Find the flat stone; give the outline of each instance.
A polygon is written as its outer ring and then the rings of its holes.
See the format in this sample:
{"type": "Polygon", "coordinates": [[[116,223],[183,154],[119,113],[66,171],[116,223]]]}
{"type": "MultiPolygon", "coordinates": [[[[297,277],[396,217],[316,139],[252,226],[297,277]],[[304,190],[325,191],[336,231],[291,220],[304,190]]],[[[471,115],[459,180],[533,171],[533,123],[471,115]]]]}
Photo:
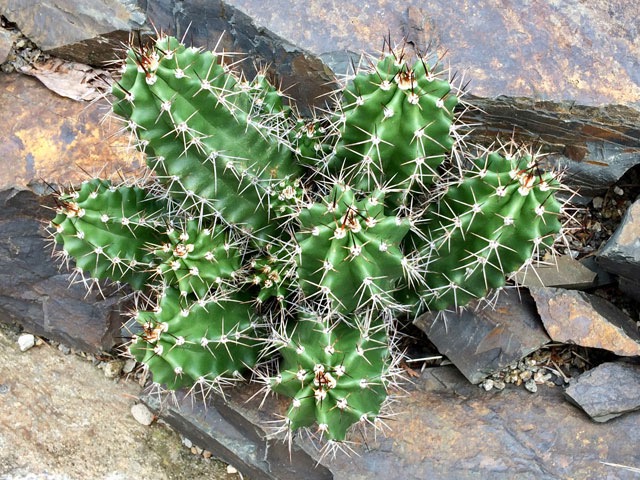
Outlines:
{"type": "Polygon", "coordinates": [[[640,302],[640,282],[630,279],[623,277],[618,277],[618,285],[621,291],[638,302],[640,302]]]}
{"type": "MultiPolygon", "coordinates": [[[[274,397],[267,398],[262,408],[258,409],[261,397],[248,400],[257,390],[252,386],[243,386],[227,393],[227,403],[217,396],[207,407],[189,398],[181,399],[176,407],[166,406],[159,415],[202,447],[223,459],[254,480],[270,479],[297,480],[304,471],[304,478],[366,480],[381,478],[460,480],[485,478],[506,479],[609,478],[634,479],[633,474],[603,465],[602,461],[625,464],[635,463],[640,432],[637,428],[640,413],[633,413],[618,420],[613,424],[596,424],[565,400],[561,389],[542,387],[534,395],[521,388],[508,388],[499,393],[487,392],[472,385],[453,367],[427,368],[401,395],[398,415],[390,423],[391,428],[386,434],[375,437],[370,433],[363,438],[357,430],[353,438],[355,454],[319,459],[319,453],[303,434],[296,436],[291,451],[278,438],[267,438],[267,422],[286,412],[286,403],[274,397]]],[[[159,405],[154,397],[145,397],[156,410],[159,405]]]]}
{"type": "Polygon", "coordinates": [[[596,277],[594,282],[593,287],[613,286],[617,284],[616,278],[606,270],[599,264],[594,256],[590,256],[582,258],[579,262],[585,267],[596,274],[596,277]]]}
{"type": "MultiPolygon", "coordinates": [[[[567,182],[579,188],[584,201],[604,190],[640,161],[640,82],[635,74],[640,52],[626,19],[640,16],[640,7],[634,2],[619,2],[613,7],[607,0],[598,0],[582,6],[545,0],[537,2],[534,16],[528,6],[509,5],[493,0],[471,5],[462,0],[445,0],[394,2],[376,0],[365,3],[345,0],[338,5],[329,0],[318,0],[311,6],[280,0],[267,3],[254,0],[214,0],[204,3],[173,0],[108,0],[91,5],[73,0],[39,2],[15,0],[0,0],[0,7],[39,43],[58,56],[92,65],[113,58],[113,46],[123,41],[130,31],[148,32],[147,24],[183,38],[193,45],[247,53],[255,63],[270,65],[289,95],[297,99],[303,112],[310,103],[324,104],[324,95],[332,89],[330,68],[341,74],[358,52],[381,48],[387,33],[398,42],[406,35],[410,46],[424,50],[430,43],[438,53],[448,52],[447,61],[472,81],[467,99],[484,113],[470,115],[467,120],[484,124],[472,137],[476,142],[494,142],[496,134],[507,131],[518,139],[535,143],[550,153],[549,161],[560,168],[568,168],[567,182]],[[502,35],[487,35],[498,30],[502,35]]],[[[252,74],[252,62],[244,62],[243,68],[252,74]]]]}
{"type": "Polygon", "coordinates": [[[123,373],[128,374],[132,372],[135,368],[137,363],[135,359],[132,358],[128,358],[124,363],[122,370],[123,373]]]}
{"type": "Polygon", "coordinates": [[[621,278],[627,292],[639,302],[640,297],[637,293],[640,287],[640,200],[636,200],[628,209],[623,218],[620,225],[614,234],[599,252],[597,256],[598,263],[605,269],[621,278]]]}
{"type": "Polygon", "coordinates": [[[0,27],[0,64],[4,63],[7,59],[13,45],[14,41],[14,37],[12,33],[0,27]]]}
{"type": "Polygon", "coordinates": [[[88,295],[83,285],[70,285],[69,271],[59,269],[51,259],[51,249],[43,227],[53,216],[54,202],[50,190],[78,183],[88,178],[87,172],[115,177],[119,171],[125,178],[138,172],[143,163],[139,155],[133,155],[127,150],[128,138],[116,134],[119,127],[114,123],[100,124],[106,110],[106,102],[97,102],[89,106],[59,96],[49,91],[37,81],[23,75],[0,73],[0,102],[3,106],[3,114],[0,118],[0,131],[6,132],[5,141],[0,142],[0,226],[3,234],[0,240],[0,307],[2,311],[2,321],[19,324],[26,330],[68,345],[75,349],[97,353],[111,349],[119,336],[120,311],[119,297],[102,298],[96,290],[88,295]]]}
{"type": "Polygon", "coordinates": [[[413,324],[425,332],[430,341],[434,344],[441,354],[445,355],[473,384],[479,383],[490,375],[519,360],[546,344],[550,340],[539,321],[534,302],[526,292],[513,289],[502,291],[494,307],[475,308],[477,304],[471,305],[461,313],[449,312],[429,312],[416,319],[413,324]]]}
{"type": "Polygon", "coordinates": [[[16,24],[21,31],[41,49],[61,58],[101,66],[113,59],[115,51],[121,48],[121,42],[126,42],[131,31],[144,29],[146,17],[140,6],[144,3],[136,0],[102,0],[98,2],[89,2],[76,0],[0,0],[0,10],[7,19],[16,24]]]}
{"type": "Polygon", "coordinates": [[[635,356],[640,355],[640,335],[633,320],[608,301],[600,297],[583,292],[553,288],[533,287],[529,289],[536,303],[538,311],[547,332],[553,341],[565,343],[571,343],[586,347],[605,349],[621,356],[635,356]]]}
{"type": "Polygon", "coordinates": [[[566,398],[581,408],[596,422],[605,422],[624,414],[635,411],[640,409],[640,397],[638,393],[640,389],[640,365],[620,363],[604,363],[571,380],[570,384],[565,391],[566,398]]]}
{"type": "Polygon", "coordinates": [[[317,55],[335,51],[370,51],[381,47],[387,34],[398,43],[405,36],[419,48],[424,48],[430,41],[441,50],[447,50],[449,59],[471,79],[474,95],[485,97],[504,95],[537,98],[541,100],[574,100],[581,105],[623,104],[640,106],[640,81],[634,74],[637,66],[634,62],[640,55],[640,49],[628,27],[628,18],[640,17],[640,5],[621,2],[614,5],[604,0],[596,0],[581,8],[571,3],[561,4],[546,0],[537,2],[535,12],[528,6],[492,0],[472,4],[456,0],[409,0],[399,3],[386,0],[370,0],[365,3],[354,0],[316,0],[312,6],[281,0],[274,0],[266,4],[258,0],[225,0],[228,4],[248,14],[255,22],[294,44],[317,55]],[[627,91],[612,92],[611,81],[627,91]],[[601,65],[593,65],[603,57],[610,61],[601,65]]]}
{"type": "Polygon", "coordinates": [[[597,273],[578,261],[569,256],[560,256],[556,258],[555,265],[532,266],[525,271],[520,271],[515,275],[514,280],[520,285],[528,287],[557,287],[577,289],[584,289],[591,288],[595,285],[597,273]]]}

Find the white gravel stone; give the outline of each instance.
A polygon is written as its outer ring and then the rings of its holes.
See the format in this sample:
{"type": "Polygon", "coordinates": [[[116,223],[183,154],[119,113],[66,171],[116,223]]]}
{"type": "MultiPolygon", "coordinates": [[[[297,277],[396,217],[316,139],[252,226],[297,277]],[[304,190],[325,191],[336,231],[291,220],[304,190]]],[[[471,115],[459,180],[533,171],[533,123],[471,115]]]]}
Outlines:
{"type": "Polygon", "coordinates": [[[594,197],[592,201],[593,202],[593,206],[595,209],[599,209],[602,208],[603,204],[603,198],[598,196],[599,197],[594,197]]]}
{"type": "Polygon", "coordinates": [[[21,351],[24,352],[28,350],[34,346],[35,344],[35,339],[34,335],[30,334],[23,334],[19,336],[18,341],[18,345],[21,351]]]}
{"type": "Polygon", "coordinates": [[[134,369],[137,363],[135,359],[130,358],[126,360],[123,369],[123,373],[127,374],[132,372],[134,369]]]}
{"type": "Polygon", "coordinates": [[[494,386],[494,384],[493,380],[489,379],[488,379],[483,382],[482,382],[481,386],[486,390],[484,391],[490,391],[494,386]]]}
{"type": "Polygon", "coordinates": [[[136,404],[131,407],[131,414],[140,424],[148,426],[153,422],[155,417],[153,413],[148,409],[146,405],[142,404],[136,404]]]}

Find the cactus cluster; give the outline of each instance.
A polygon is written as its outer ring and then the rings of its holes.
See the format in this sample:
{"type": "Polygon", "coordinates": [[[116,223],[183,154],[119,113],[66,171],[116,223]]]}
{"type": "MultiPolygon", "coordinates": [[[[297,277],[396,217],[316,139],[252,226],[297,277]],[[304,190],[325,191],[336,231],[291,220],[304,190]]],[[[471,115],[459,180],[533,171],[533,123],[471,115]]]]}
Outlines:
{"type": "Polygon", "coordinates": [[[541,172],[536,155],[523,148],[470,149],[459,140],[461,91],[453,85],[447,70],[419,55],[412,62],[404,49],[388,49],[378,60],[368,56],[335,93],[333,103],[310,119],[300,118],[289,99],[260,72],[252,81],[237,73],[226,55],[183,45],[176,39],[162,34],[154,42],[129,48],[120,79],[113,86],[113,112],[121,118],[136,147],[145,154],[150,174],[143,179],[117,185],[96,178],[60,196],[51,231],[62,257],[75,260],[76,270],[94,279],[107,279],[128,284],[147,300],[131,314],[137,325],[129,347],[131,354],[150,369],[155,383],[169,390],[183,388],[206,395],[248,376],[262,380],[264,390],[291,398],[283,426],[290,431],[308,427],[334,445],[346,441],[351,425],[384,425],[386,404],[398,374],[396,319],[424,311],[457,308],[505,284],[507,276],[528,265],[553,243],[562,226],[562,204],[554,194],[562,187],[555,172],[541,172]]]}

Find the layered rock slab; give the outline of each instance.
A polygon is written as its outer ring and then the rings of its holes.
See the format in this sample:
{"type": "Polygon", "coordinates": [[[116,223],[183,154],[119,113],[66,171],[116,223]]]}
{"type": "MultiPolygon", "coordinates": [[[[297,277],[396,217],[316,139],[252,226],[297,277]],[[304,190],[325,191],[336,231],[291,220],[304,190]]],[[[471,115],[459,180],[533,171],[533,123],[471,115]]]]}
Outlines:
{"type": "Polygon", "coordinates": [[[435,479],[510,479],[603,478],[632,479],[634,474],[605,466],[599,462],[634,464],[639,459],[635,446],[640,439],[637,413],[632,413],[609,424],[595,424],[578,409],[564,401],[561,388],[543,388],[534,396],[522,389],[508,388],[499,395],[474,387],[452,367],[437,367],[425,370],[402,397],[399,415],[389,422],[392,429],[384,436],[367,435],[365,446],[360,435],[353,437],[360,445],[352,445],[357,455],[320,458],[318,451],[302,436],[295,439],[290,460],[288,449],[278,439],[265,440],[265,423],[284,413],[286,404],[270,396],[259,410],[260,397],[249,400],[255,392],[255,387],[243,387],[227,395],[227,402],[217,399],[207,408],[188,399],[180,401],[179,408],[165,407],[161,416],[186,435],[196,436],[210,449],[235,465],[251,461],[250,469],[244,470],[254,479],[298,479],[303,472],[306,478],[363,480],[372,478],[435,479]],[[238,442],[238,435],[246,437],[246,442],[238,442]],[[309,466],[319,460],[320,464],[315,468],[309,466]]]}
{"type": "Polygon", "coordinates": [[[479,383],[487,377],[537,350],[550,341],[537,315],[535,304],[527,292],[513,289],[501,292],[495,303],[491,305],[474,303],[461,312],[429,312],[417,318],[413,323],[424,332],[429,339],[465,376],[473,384],[479,383]]]}
{"type": "Polygon", "coordinates": [[[621,224],[613,235],[600,251],[597,256],[598,263],[608,271],[618,276],[620,285],[623,290],[638,302],[640,301],[640,200],[636,200],[628,209],[623,218],[621,224]]]}
{"type": "Polygon", "coordinates": [[[117,171],[126,177],[138,173],[144,162],[129,149],[129,139],[127,135],[117,135],[121,125],[114,121],[104,119],[110,108],[106,101],[88,104],[63,98],[50,91],[34,79],[23,75],[0,73],[0,103],[3,107],[3,114],[0,120],[0,131],[6,132],[5,141],[0,143],[0,191],[11,188],[30,189],[39,194],[53,193],[46,183],[56,186],[76,185],[94,175],[118,177],[117,171]]]}
{"type": "Polygon", "coordinates": [[[546,330],[554,341],[565,343],[571,343],[586,347],[604,349],[621,356],[640,356],[640,336],[634,321],[610,302],[600,297],[583,292],[554,288],[532,287],[530,291],[536,303],[538,311],[546,330]]]}
{"type": "Polygon", "coordinates": [[[640,52],[628,19],[640,17],[640,5],[634,2],[599,0],[587,4],[538,0],[526,5],[510,1],[491,0],[480,3],[441,0],[396,2],[377,0],[368,2],[319,0],[293,6],[285,0],[264,3],[256,0],[226,0],[229,4],[248,14],[254,22],[325,60],[336,70],[349,66],[352,54],[382,48],[384,39],[390,34],[392,42],[400,42],[405,35],[411,46],[424,50],[430,45],[440,54],[447,52],[446,61],[470,83],[468,100],[482,110],[482,115],[472,115],[470,120],[481,120],[484,127],[475,132],[475,140],[493,141],[496,134],[512,135],[535,142],[551,153],[554,163],[569,169],[568,181],[581,187],[580,195],[588,197],[604,190],[640,161],[640,78],[637,74],[640,52]],[[287,10],[286,18],[278,13],[287,10]]]}
{"type": "Polygon", "coordinates": [[[621,363],[604,363],[572,380],[570,385],[565,392],[566,397],[581,408],[596,422],[605,422],[624,414],[640,410],[640,397],[638,393],[640,389],[640,365],[620,362],[621,363]]]}
{"type": "MultiPolygon", "coordinates": [[[[64,10],[55,2],[28,2],[28,9],[18,0],[0,0],[0,6],[12,20],[37,39],[34,18],[58,18],[50,26],[64,45],[50,51],[80,62],[96,64],[95,57],[112,58],[119,41],[113,43],[97,32],[117,30],[123,37],[134,31],[151,32],[151,25],[205,48],[221,47],[250,54],[251,60],[270,65],[289,94],[300,101],[303,110],[314,101],[322,106],[326,92],[331,91],[329,67],[342,74],[359,52],[381,49],[388,34],[393,42],[406,37],[410,48],[434,47],[437,54],[448,52],[447,58],[464,79],[471,79],[468,100],[482,110],[482,115],[470,114],[468,121],[482,121],[484,127],[475,131],[474,141],[493,142],[496,134],[509,135],[540,145],[556,166],[570,169],[567,177],[585,199],[603,191],[640,161],[640,80],[636,74],[640,60],[640,51],[627,19],[640,17],[640,6],[635,2],[600,0],[588,3],[537,0],[530,5],[492,0],[479,4],[442,0],[395,2],[376,0],[371,2],[316,0],[299,4],[285,1],[227,0],[183,2],[175,0],[110,0],[100,7],[64,10]],[[85,29],[80,36],[95,38],[90,49],[64,30],[74,33],[79,26],[85,29]],[[92,19],[76,18],[80,11],[92,19]],[[113,13],[105,16],[104,8],[113,13]],[[97,22],[96,28],[86,23],[97,22]]],[[[243,68],[252,72],[252,62],[244,62],[243,68]]]]}
{"type": "Polygon", "coordinates": [[[96,353],[109,350],[119,341],[120,306],[118,297],[104,298],[96,290],[88,294],[84,285],[80,284],[71,285],[70,273],[58,271],[51,259],[51,248],[47,246],[42,227],[50,211],[39,203],[43,201],[53,206],[51,198],[38,197],[28,190],[10,190],[0,191],[0,273],[0,299],[1,321],[20,325],[29,332],[64,343],[77,349],[96,353]]]}
{"type": "Polygon", "coordinates": [[[25,35],[42,49],[55,56],[100,66],[112,60],[114,49],[121,48],[122,43],[128,40],[130,32],[146,28],[146,16],[143,7],[145,2],[136,0],[104,0],[100,1],[54,0],[0,0],[0,12],[12,22],[16,24],[25,35]]]}

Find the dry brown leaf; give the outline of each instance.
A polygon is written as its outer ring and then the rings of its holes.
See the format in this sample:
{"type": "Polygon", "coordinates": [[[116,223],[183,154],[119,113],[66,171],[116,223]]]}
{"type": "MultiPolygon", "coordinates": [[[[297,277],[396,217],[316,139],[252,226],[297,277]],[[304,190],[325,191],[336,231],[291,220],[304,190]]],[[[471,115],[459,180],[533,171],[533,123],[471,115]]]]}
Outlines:
{"type": "Polygon", "coordinates": [[[59,95],[78,101],[91,101],[102,96],[111,83],[111,75],[105,70],[97,69],[81,63],[69,62],[57,58],[53,58],[33,65],[27,65],[20,68],[21,72],[35,77],[41,81],[45,86],[59,95]]]}

